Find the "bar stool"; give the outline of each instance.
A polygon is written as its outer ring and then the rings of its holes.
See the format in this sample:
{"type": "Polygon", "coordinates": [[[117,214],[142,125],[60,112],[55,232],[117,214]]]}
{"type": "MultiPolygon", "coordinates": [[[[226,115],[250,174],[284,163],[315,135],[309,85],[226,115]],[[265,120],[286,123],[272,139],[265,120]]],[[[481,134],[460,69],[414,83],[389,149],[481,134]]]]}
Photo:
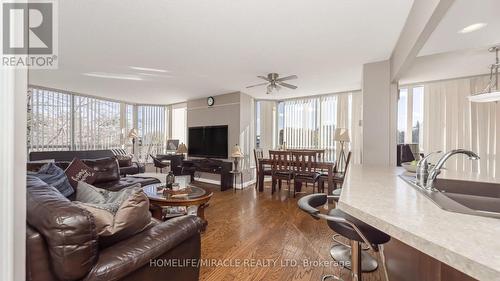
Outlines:
{"type": "MultiPolygon", "coordinates": [[[[316,208],[325,204],[330,199],[336,199],[336,196],[327,196],[327,194],[313,194],[302,197],[298,202],[299,208],[309,214],[315,219],[325,219],[328,225],[333,231],[350,240],[350,246],[342,244],[336,244],[331,248],[330,253],[333,259],[342,264],[346,265],[350,263],[350,267],[344,266],[351,270],[351,274],[352,280],[361,281],[362,272],[368,272],[376,270],[378,266],[377,261],[367,253],[363,251],[361,244],[365,243],[369,248],[375,252],[379,251],[379,245],[387,243],[390,239],[390,236],[349,215],[337,208],[330,210],[327,214],[323,214],[316,208]]],[[[341,280],[338,276],[332,275],[327,275],[322,277],[322,281],[331,278],[337,280],[341,280]]]]}

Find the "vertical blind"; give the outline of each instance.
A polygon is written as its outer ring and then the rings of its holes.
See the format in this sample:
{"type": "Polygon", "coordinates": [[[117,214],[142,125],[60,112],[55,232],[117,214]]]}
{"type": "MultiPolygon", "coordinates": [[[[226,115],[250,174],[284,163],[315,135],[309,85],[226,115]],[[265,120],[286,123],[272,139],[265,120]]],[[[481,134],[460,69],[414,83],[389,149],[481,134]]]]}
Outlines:
{"type": "MultiPolygon", "coordinates": [[[[336,128],[349,128],[351,137],[351,143],[346,144],[346,149],[355,149],[357,153],[361,153],[360,143],[361,139],[361,132],[360,125],[362,110],[360,109],[362,105],[362,100],[357,93],[345,93],[311,98],[290,100],[281,102],[278,106],[279,116],[280,138],[287,148],[292,149],[325,149],[325,160],[330,161],[334,161],[336,157],[338,143],[333,140],[334,132],[336,128]],[[357,96],[354,100],[357,108],[353,110],[353,96],[357,96]]],[[[360,155],[354,159],[360,159],[355,163],[359,163],[361,156],[360,155]]]]}
{"type": "Polygon", "coordinates": [[[298,99],[283,102],[284,118],[284,143],[287,148],[294,149],[302,148],[309,149],[317,147],[318,139],[317,115],[318,107],[318,99],[298,99]]]}
{"type": "Polygon", "coordinates": [[[121,147],[120,103],[66,93],[43,89],[31,88],[29,92],[28,133],[28,150],[33,151],[70,150],[83,150],[117,148],[121,147]]]}
{"type": "Polygon", "coordinates": [[[446,164],[446,169],[462,172],[476,172],[489,177],[498,177],[500,173],[500,153],[498,153],[498,144],[500,136],[500,105],[496,103],[472,103],[466,98],[472,94],[482,90],[488,82],[488,77],[476,77],[430,83],[426,84],[424,92],[423,147],[426,153],[438,150],[446,151],[458,148],[468,149],[478,153],[481,158],[479,161],[473,161],[461,156],[450,158],[446,164]]]}
{"type": "Polygon", "coordinates": [[[153,154],[164,153],[166,149],[166,140],[168,127],[167,126],[168,123],[167,116],[168,111],[166,106],[159,106],[146,105],[142,106],[138,106],[138,132],[142,142],[142,146],[146,149],[142,149],[140,157],[142,159],[148,159],[148,154],[153,154]]]}
{"type": "Polygon", "coordinates": [[[71,128],[72,120],[72,96],[69,94],[39,89],[31,89],[28,98],[29,103],[28,108],[30,112],[28,119],[28,146],[31,151],[40,151],[67,150],[71,149],[72,141],[71,128]]]}
{"type": "Polygon", "coordinates": [[[91,150],[98,149],[121,148],[120,105],[118,102],[107,101],[89,97],[79,96],[74,96],[74,150],[91,150]]]}

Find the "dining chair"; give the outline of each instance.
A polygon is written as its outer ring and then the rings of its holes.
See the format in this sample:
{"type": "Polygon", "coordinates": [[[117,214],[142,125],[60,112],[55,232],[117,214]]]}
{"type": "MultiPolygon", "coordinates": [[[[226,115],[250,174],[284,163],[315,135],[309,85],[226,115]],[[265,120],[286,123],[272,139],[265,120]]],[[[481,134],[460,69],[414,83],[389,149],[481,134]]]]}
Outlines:
{"type": "Polygon", "coordinates": [[[153,163],[155,167],[156,173],[160,168],[160,173],[162,173],[163,168],[166,168],[170,166],[170,162],[165,162],[154,156],[150,154],[150,156],[153,160],[153,163]]]}
{"type": "MultiPolygon", "coordinates": [[[[317,153],[318,152],[311,150],[307,151],[296,151],[292,152],[292,159],[294,163],[294,179],[295,183],[311,183],[313,186],[313,194],[320,174],[316,171],[317,153]]],[[[295,196],[295,187],[294,189],[294,198],[295,196]]]]}
{"type": "MultiPolygon", "coordinates": [[[[334,168],[333,181],[333,187],[336,194],[340,196],[340,189],[342,188],[347,170],[348,169],[352,153],[353,152],[349,152],[347,156],[345,168],[345,172],[338,172],[337,168],[340,160],[339,158],[334,168]]],[[[328,181],[328,174],[323,172],[320,176],[319,181],[319,185],[321,189],[322,192],[324,192],[324,183],[328,181]]]]}
{"type": "Polygon", "coordinates": [[[283,179],[287,181],[288,189],[289,194],[290,192],[290,182],[294,177],[294,173],[293,169],[291,165],[291,155],[289,151],[284,151],[270,150],[269,153],[272,163],[271,167],[272,185],[272,193],[274,193],[276,189],[276,184],[277,182],[280,190],[281,190],[282,183],[283,179]]]}
{"type": "Polygon", "coordinates": [[[259,160],[264,158],[264,156],[263,149],[257,148],[258,149],[254,149],[254,156],[256,165],[256,169],[257,181],[255,187],[258,188],[259,181],[258,179],[260,175],[261,172],[263,172],[263,175],[266,176],[272,176],[272,171],[270,166],[266,165],[265,164],[262,168],[262,171],[259,170],[259,160]]]}

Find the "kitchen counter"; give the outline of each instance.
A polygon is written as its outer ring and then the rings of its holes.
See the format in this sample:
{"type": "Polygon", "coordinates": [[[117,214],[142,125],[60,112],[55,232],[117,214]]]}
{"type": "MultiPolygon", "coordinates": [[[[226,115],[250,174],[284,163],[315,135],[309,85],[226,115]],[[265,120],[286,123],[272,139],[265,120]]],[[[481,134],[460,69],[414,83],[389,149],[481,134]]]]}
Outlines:
{"type": "MultiPolygon", "coordinates": [[[[479,280],[500,280],[500,219],[491,218],[455,213],[443,210],[413,187],[397,176],[404,172],[403,168],[354,165],[349,168],[338,205],[340,209],[382,231],[427,255],[479,280]]],[[[469,180],[473,179],[481,181],[480,177],[469,175],[464,175],[448,172],[438,178],[465,179],[469,180]]],[[[500,182],[492,178],[484,180],[489,182],[493,181],[500,182]]]]}

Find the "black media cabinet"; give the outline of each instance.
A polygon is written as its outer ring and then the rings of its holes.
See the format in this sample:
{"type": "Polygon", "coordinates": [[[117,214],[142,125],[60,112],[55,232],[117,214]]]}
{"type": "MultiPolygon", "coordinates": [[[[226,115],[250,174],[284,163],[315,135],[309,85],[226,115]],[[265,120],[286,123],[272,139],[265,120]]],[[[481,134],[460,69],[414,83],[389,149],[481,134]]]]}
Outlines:
{"type": "Polygon", "coordinates": [[[191,175],[191,179],[193,182],[195,172],[201,172],[215,174],[219,174],[221,178],[221,192],[233,188],[233,175],[229,172],[232,171],[232,162],[220,160],[210,159],[187,159],[182,161],[182,174],[187,174],[191,175]]]}

